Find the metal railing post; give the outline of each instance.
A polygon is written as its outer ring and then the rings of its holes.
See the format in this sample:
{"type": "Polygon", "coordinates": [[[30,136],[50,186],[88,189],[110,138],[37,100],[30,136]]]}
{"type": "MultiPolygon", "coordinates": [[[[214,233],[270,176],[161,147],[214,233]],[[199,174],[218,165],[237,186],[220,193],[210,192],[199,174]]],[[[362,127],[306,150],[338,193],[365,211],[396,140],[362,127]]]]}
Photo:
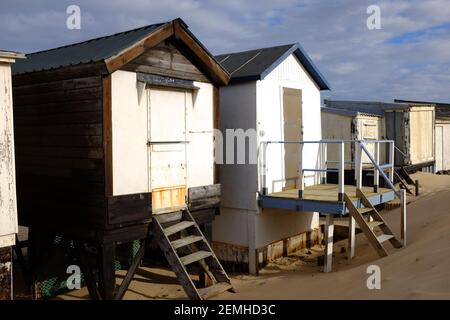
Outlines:
{"type": "Polygon", "coordinates": [[[356,141],[355,144],[355,172],[356,188],[361,190],[362,186],[362,142],[360,141],[356,141]]]}
{"type": "Polygon", "coordinates": [[[261,186],[262,184],[261,190],[261,194],[263,195],[267,195],[268,191],[266,184],[267,183],[266,176],[267,172],[266,157],[266,152],[268,144],[267,142],[263,142],[262,145],[262,159],[261,186]]]}
{"type": "Polygon", "coordinates": [[[345,169],[344,171],[345,166],[344,165],[345,161],[344,157],[345,151],[345,145],[343,141],[338,145],[339,149],[339,163],[338,176],[339,174],[338,180],[339,186],[338,197],[338,201],[344,201],[344,182],[345,169]]]}
{"type": "MultiPolygon", "coordinates": [[[[327,143],[321,143],[323,155],[322,161],[322,165],[321,169],[326,170],[327,170],[327,143]]],[[[321,182],[322,184],[326,184],[327,176],[327,172],[325,171],[323,171],[321,175],[321,182]]]]}
{"type": "Polygon", "coordinates": [[[298,197],[301,199],[305,198],[304,197],[304,184],[305,186],[304,180],[303,161],[303,145],[301,142],[299,145],[299,184],[298,197]]]}
{"type": "Polygon", "coordinates": [[[395,144],[392,140],[389,145],[390,146],[389,155],[389,163],[391,166],[389,169],[389,178],[392,183],[394,180],[394,176],[395,158],[395,144]]]}
{"type": "MultiPolygon", "coordinates": [[[[375,165],[373,174],[374,176],[373,188],[375,193],[378,193],[379,185],[379,173],[376,167],[375,165]]],[[[380,163],[380,146],[379,142],[375,142],[374,150],[375,152],[375,162],[378,166],[380,163]]]]}

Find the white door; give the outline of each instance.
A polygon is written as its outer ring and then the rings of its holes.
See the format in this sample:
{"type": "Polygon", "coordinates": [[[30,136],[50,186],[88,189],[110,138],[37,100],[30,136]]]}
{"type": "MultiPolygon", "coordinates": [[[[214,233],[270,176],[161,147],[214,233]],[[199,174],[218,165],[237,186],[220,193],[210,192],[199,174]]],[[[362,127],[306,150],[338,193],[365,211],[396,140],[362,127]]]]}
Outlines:
{"type": "MultiPolygon", "coordinates": [[[[284,141],[303,141],[302,122],[302,103],[301,90],[288,88],[283,88],[283,127],[284,141]]],[[[285,170],[284,175],[284,188],[294,188],[299,175],[300,151],[300,144],[284,144],[284,166],[285,170]]]]}
{"type": "Polygon", "coordinates": [[[435,150],[436,154],[436,172],[442,170],[443,170],[443,160],[444,162],[443,155],[443,126],[437,126],[435,127],[436,133],[435,132],[436,138],[436,146],[435,150]]]}
{"type": "Polygon", "coordinates": [[[150,180],[150,184],[152,192],[152,204],[155,214],[160,209],[175,207],[185,205],[186,188],[186,99],[190,92],[169,88],[171,89],[149,88],[149,124],[150,180]]]}

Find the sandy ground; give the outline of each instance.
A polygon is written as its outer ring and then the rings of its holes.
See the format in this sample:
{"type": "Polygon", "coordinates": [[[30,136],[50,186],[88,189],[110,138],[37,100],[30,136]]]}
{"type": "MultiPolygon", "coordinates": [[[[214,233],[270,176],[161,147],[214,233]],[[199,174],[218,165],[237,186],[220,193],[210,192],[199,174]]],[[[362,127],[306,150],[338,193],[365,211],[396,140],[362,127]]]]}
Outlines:
{"type": "MultiPolygon", "coordinates": [[[[421,193],[419,197],[411,199],[407,209],[407,247],[396,250],[386,243],[390,256],[380,259],[362,233],[356,236],[356,257],[349,263],[345,254],[346,241],[336,242],[334,248],[333,272],[325,274],[317,264],[317,257],[323,254],[323,248],[319,246],[295,256],[279,259],[262,270],[259,276],[239,275],[230,275],[237,293],[223,293],[217,299],[450,299],[450,176],[438,176],[430,174],[419,173],[413,178],[421,180],[421,193]],[[368,277],[367,270],[368,265],[378,265],[381,269],[381,290],[368,290],[366,283],[368,277]]],[[[141,268],[132,282],[124,299],[186,299],[184,292],[171,271],[161,268],[141,268]]],[[[399,234],[400,216],[400,209],[382,212],[384,217],[395,232],[399,234]]],[[[80,290],[59,296],[58,299],[78,299],[88,298],[86,287],[80,290]]],[[[123,276],[121,272],[118,283],[123,276]]]]}

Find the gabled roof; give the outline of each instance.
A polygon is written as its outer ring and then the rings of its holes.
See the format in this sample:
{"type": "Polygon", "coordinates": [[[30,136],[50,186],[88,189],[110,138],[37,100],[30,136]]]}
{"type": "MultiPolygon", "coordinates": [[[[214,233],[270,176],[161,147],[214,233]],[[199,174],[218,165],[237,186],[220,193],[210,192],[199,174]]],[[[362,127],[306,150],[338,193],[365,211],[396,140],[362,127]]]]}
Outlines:
{"type": "Polygon", "coordinates": [[[27,59],[16,64],[12,69],[15,75],[33,72],[50,70],[85,64],[104,62],[109,73],[113,72],[137,57],[146,50],[171,37],[181,44],[185,50],[205,74],[215,82],[221,85],[228,83],[229,77],[227,73],[211,54],[189,30],[184,21],[178,18],[172,21],[154,24],[139,28],[111,35],[35,53],[28,54],[27,59]]]}
{"type": "Polygon", "coordinates": [[[330,85],[314,64],[299,43],[291,44],[234,53],[222,54],[215,57],[228,72],[231,76],[231,82],[235,83],[239,82],[257,80],[262,80],[282,62],[290,55],[294,54],[321,90],[330,90],[330,85]]]}
{"type": "Polygon", "coordinates": [[[411,103],[422,104],[435,105],[436,118],[437,117],[450,117],[450,103],[430,102],[422,101],[402,100],[396,99],[393,101],[403,103],[411,103]]]}

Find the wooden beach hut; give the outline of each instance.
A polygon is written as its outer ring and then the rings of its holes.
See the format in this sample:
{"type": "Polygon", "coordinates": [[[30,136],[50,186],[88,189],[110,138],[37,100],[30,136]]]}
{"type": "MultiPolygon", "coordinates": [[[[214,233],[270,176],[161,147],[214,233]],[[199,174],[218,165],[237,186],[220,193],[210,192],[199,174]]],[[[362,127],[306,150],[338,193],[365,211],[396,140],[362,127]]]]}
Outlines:
{"type": "Polygon", "coordinates": [[[211,237],[211,224],[218,209],[220,194],[214,163],[213,131],[218,125],[218,87],[228,84],[229,75],[191,32],[181,18],[75,44],[30,54],[28,59],[14,67],[15,133],[17,144],[17,166],[19,222],[30,228],[30,259],[34,273],[47,263],[45,257],[56,242],[73,248],[75,259],[81,265],[92,299],[121,299],[145,251],[145,240],[150,236],[162,249],[190,298],[203,299],[232,287],[206,240],[211,237]],[[115,288],[115,261],[117,244],[141,241],[140,247],[120,288],[115,288]],[[194,266],[216,286],[203,291],[195,286],[189,272],[194,266]],[[92,264],[88,254],[93,252],[98,263],[92,264]]]}

